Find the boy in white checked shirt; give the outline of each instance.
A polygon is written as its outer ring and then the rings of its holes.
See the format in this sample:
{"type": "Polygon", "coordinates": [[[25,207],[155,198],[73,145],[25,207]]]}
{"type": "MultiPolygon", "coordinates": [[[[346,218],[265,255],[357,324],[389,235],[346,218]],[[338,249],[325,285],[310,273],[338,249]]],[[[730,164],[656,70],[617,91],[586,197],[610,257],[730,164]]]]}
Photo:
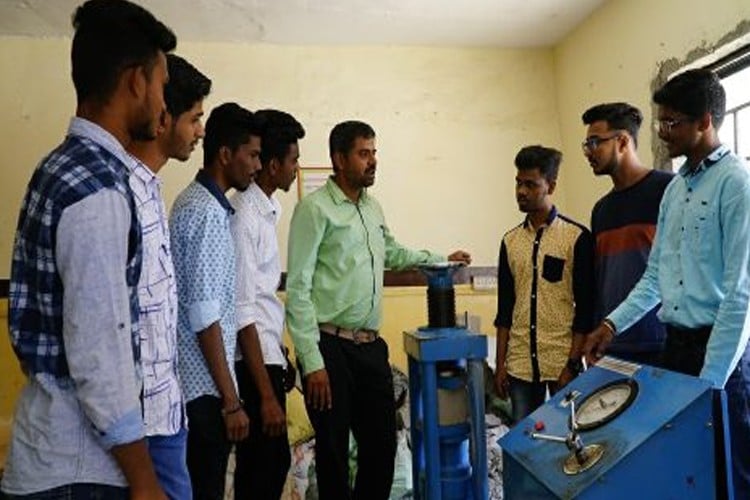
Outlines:
{"type": "Polygon", "coordinates": [[[127,149],[136,159],[129,181],[134,197],[143,235],[143,256],[142,269],[138,285],[141,358],[144,382],[143,393],[143,414],[148,446],[160,484],[170,498],[182,500],[191,498],[192,493],[186,462],[187,431],[183,396],[177,371],[177,290],[170,246],[167,216],[161,192],[161,182],[156,175],[170,158],[186,161],[204,134],[202,122],[204,98],[210,93],[211,81],[186,61],[178,56],[170,54],[166,58],[170,79],[164,90],[166,110],[163,114],[156,141],[136,141],[127,149]]]}

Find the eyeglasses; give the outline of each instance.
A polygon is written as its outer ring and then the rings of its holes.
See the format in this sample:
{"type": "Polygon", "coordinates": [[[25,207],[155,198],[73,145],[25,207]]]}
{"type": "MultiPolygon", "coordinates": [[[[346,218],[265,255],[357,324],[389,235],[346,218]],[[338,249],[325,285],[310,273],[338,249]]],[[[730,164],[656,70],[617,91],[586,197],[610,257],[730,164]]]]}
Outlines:
{"type": "Polygon", "coordinates": [[[673,128],[690,120],[687,119],[675,119],[666,118],[662,119],[654,119],[654,127],[655,131],[664,133],[669,134],[673,128]]]}
{"type": "Polygon", "coordinates": [[[582,149],[585,151],[592,151],[598,147],[602,143],[619,137],[620,136],[619,132],[608,137],[600,137],[595,135],[587,138],[581,144],[582,149]]]}

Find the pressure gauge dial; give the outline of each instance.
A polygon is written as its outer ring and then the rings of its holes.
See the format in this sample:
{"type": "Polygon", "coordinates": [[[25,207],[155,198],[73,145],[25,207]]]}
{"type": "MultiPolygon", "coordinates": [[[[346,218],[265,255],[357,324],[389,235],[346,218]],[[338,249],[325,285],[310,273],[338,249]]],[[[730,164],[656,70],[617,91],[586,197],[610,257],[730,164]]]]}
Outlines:
{"type": "Polygon", "coordinates": [[[576,409],[575,418],[577,429],[583,431],[597,428],[613,420],[630,406],[638,394],[638,384],[632,379],[619,379],[606,384],[600,387],[583,399],[576,409]]]}

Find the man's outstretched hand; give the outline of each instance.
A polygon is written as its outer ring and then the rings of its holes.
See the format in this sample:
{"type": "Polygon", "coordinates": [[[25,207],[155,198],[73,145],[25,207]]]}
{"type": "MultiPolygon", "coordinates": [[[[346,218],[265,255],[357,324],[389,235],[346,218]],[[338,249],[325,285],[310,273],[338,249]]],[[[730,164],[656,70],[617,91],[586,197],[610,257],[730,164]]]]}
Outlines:
{"type": "Polygon", "coordinates": [[[461,262],[467,265],[471,265],[471,256],[467,251],[459,250],[452,253],[448,256],[448,261],[457,262],[461,262]]]}
{"type": "Polygon", "coordinates": [[[583,353],[588,364],[591,365],[595,364],[600,358],[604,356],[607,347],[612,341],[615,335],[609,327],[602,323],[594,330],[587,335],[583,349],[583,353]]]}

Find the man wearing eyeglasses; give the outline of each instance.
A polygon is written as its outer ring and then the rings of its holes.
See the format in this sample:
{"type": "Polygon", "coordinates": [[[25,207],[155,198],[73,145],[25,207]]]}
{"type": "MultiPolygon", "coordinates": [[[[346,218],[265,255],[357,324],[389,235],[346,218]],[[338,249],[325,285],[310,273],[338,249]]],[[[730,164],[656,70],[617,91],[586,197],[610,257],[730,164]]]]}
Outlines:
{"type": "Polygon", "coordinates": [[[741,159],[720,143],[718,133],[725,111],[725,93],[717,76],[706,69],[686,71],[671,80],[655,93],[653,99],[658,107],[658,133],[672,158],[686,156],[677,177],[666,189],[659,213],[658,230],[645,273],[626,300],[603,320],[587,339],[584,351],[590,361],[598,359],[615,336],[628,328],[660,302],[659,318],[666,324],[667,334],[663,365],[668,369],[697,376],[710,381],[718,389],[724,388],[727,393],[732,452],[732,475],[735,498],[750,498],[750,455],[745,450],[750,438],[750,353],[747,348],[750,328],[750,171],[741,159]]]}
{"type": "MultiPolygon", "coordinates": [[[[637,155],[638,134],[643,118],[640,110],[629,104],[620,102],[600,104],[590,108],[582,116],[583,123],[588,126],[586,139],[582,144],[583,152],[596,176],[610,176],[614,188],[595,204],[591,217],[591,229],[595,244],[595,271],[596,281],[595,320],[600,321],[627,297],[644,272],[655,235],[660,202],[665,189],[674,176],[671,172],[650,169],[642,164],[637,155]]],[[[657,305],[629,328],[616,337],[606,350],[608,354],[633,362],[659,366],[666,333],[664,327],[657,317],[657,305]]]]}

